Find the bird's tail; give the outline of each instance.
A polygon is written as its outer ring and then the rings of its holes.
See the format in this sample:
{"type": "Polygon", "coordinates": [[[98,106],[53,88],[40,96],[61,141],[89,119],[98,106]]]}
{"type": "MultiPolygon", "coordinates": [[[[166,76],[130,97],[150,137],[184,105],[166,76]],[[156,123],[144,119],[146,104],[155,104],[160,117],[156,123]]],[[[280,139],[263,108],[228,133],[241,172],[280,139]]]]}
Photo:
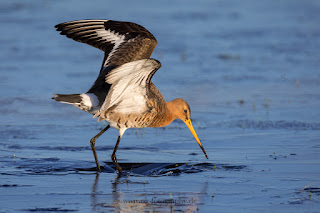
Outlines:
{"type": "Polygon", "coordinates": [[[59,102],[70,104],[80,104],[82,100],[81,95],[82,94],[54,94],[54,97],[51,98],[59,102]]]}
{"type": "Polygon", "coordinates": [[[92,93],[88,93],[84,94],[53,94],[55,95],[51,98],[57,101],[62,103],[71,104],[80,109],[89,113],[94,114],[99,110],[99,102],[97,97],[92,93]]]}

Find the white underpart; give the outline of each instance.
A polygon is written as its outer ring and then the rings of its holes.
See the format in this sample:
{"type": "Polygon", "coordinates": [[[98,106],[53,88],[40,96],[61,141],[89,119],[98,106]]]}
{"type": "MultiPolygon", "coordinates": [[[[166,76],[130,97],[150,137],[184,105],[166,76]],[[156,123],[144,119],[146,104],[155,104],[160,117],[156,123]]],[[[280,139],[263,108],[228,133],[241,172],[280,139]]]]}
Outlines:
{"type": "Polygon", "coordinates": [[[97,96],[92,93],[85,93],[87,94],[82,94],[80,95],[82,99],[82,104],[86,106],[91,110],[89,111],[94,111],[99,110],[99,101],[97,97],[97,96]]]}
{"type": "Polygon", "coordinates": [[[119,133],[120,139],[124,133],[127,129],[128,128],[120,128],[119,131],[119,133]]]}
{"type": "Polygon", "coordinates": [[[116,105],[114,111],[126,114],[133,113],[140,113],[144,112],[148,110],[146,93],[147,95],[147,83],[146,81],[151,72],[155,69],[160,67],[160,63],[155,60],[151,59],[143,59],[124,64],[113,70],[108,74],[106,78],[106,82],[112,85],[109,92],[107,97],[101,108],[106,111],[110,108],[116,105]]]}

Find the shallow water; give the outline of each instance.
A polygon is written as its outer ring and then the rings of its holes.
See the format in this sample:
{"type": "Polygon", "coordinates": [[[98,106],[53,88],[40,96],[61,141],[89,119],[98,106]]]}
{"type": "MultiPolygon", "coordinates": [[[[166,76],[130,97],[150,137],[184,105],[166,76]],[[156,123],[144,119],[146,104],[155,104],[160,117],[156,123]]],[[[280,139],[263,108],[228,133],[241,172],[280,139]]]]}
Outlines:
{"type": "Polygon", "coordinates": [[[121,2],[89,1],[10,1],[0,2],[0,18],[2,29],[0,36],[1,49],[0,54],[0,212],[153,212],[213,212],[320,212],[320,120],[320,55],[319,0],[252,1],[163,1],[155,3],[130,1],[121,2]],[[161,61],[162,67],[154,76],[153,81],[168,101],[178,97],[186,99],[191,106],[193,124],[209,156],[207,161],[191,134],[182,122],[176,122],[165,128],[135,129],[127,130],[120,144],[117,154],[119,163],[125,170],[125,175],[118,179],[110,158],[118,134],[116,130],[110,128],[96,143],[98,156],[103,167],[103,172],[97,176],[89,142],[106,124],[71,106],[51,101],[52,93],[77,93],[86,91],[97,76],[103,56],[102,52],[91,47],[60,36],[53,26],[59,23],[74,20],[95,18],[110,19],[136,22],[148,28],[158,40],[158,45],[152,57],[161,61]]]}

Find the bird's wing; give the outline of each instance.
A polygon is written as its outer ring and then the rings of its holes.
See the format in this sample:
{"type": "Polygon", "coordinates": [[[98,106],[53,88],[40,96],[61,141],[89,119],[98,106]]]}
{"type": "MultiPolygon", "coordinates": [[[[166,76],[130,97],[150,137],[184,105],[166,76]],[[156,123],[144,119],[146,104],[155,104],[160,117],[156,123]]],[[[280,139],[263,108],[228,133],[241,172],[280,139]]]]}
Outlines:
{"type": "Polygon", "coordinates": [[[112,85],[107,96],[105,101],[102,106],[99,112],[94,117],[101,116],[101,119],[104,118],[104,114],[110,109],[112,109],[125,114],[134,113],[142,113],[148,109],[147,102],[147,97],[149,89],[150,89],[151,79],[154,74],[161,66],[160,62],[154,59],[143,59],[131,62],[122,65],[114,69],[107,74],[106,78],[106,82],[112,85]]]}
{"type": "Polygon", "coordinates": [[[125,22],[109,20],[79,20],[75,21],[67,22],[56,25],[57,31],[61,31],[61,34],[76,41],[88,44],[105,52],[104,58],[100,72],[101,73],[104,68],[108,66],[118,66],[133,61],[141,59],[150,58],[153,51],[156,46],[157,42],[154,36],[145,28],[137,24],[129,22],[125,22]]]}

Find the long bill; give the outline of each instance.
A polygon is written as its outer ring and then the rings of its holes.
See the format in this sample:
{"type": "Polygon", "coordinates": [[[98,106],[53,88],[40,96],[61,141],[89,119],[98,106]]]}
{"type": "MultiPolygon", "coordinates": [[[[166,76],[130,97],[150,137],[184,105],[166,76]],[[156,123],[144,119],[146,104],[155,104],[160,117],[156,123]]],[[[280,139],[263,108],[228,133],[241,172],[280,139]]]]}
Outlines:
{"type": "Polygon", "coordinates": [[[194,129],[192,124],[191,119],[187,119],[189,120],[185,120],[184,122],[188,127],[191,132],[199,145],[203,152],[206,158],[208,159],[208,157],[198,137],[194,129]]]}

